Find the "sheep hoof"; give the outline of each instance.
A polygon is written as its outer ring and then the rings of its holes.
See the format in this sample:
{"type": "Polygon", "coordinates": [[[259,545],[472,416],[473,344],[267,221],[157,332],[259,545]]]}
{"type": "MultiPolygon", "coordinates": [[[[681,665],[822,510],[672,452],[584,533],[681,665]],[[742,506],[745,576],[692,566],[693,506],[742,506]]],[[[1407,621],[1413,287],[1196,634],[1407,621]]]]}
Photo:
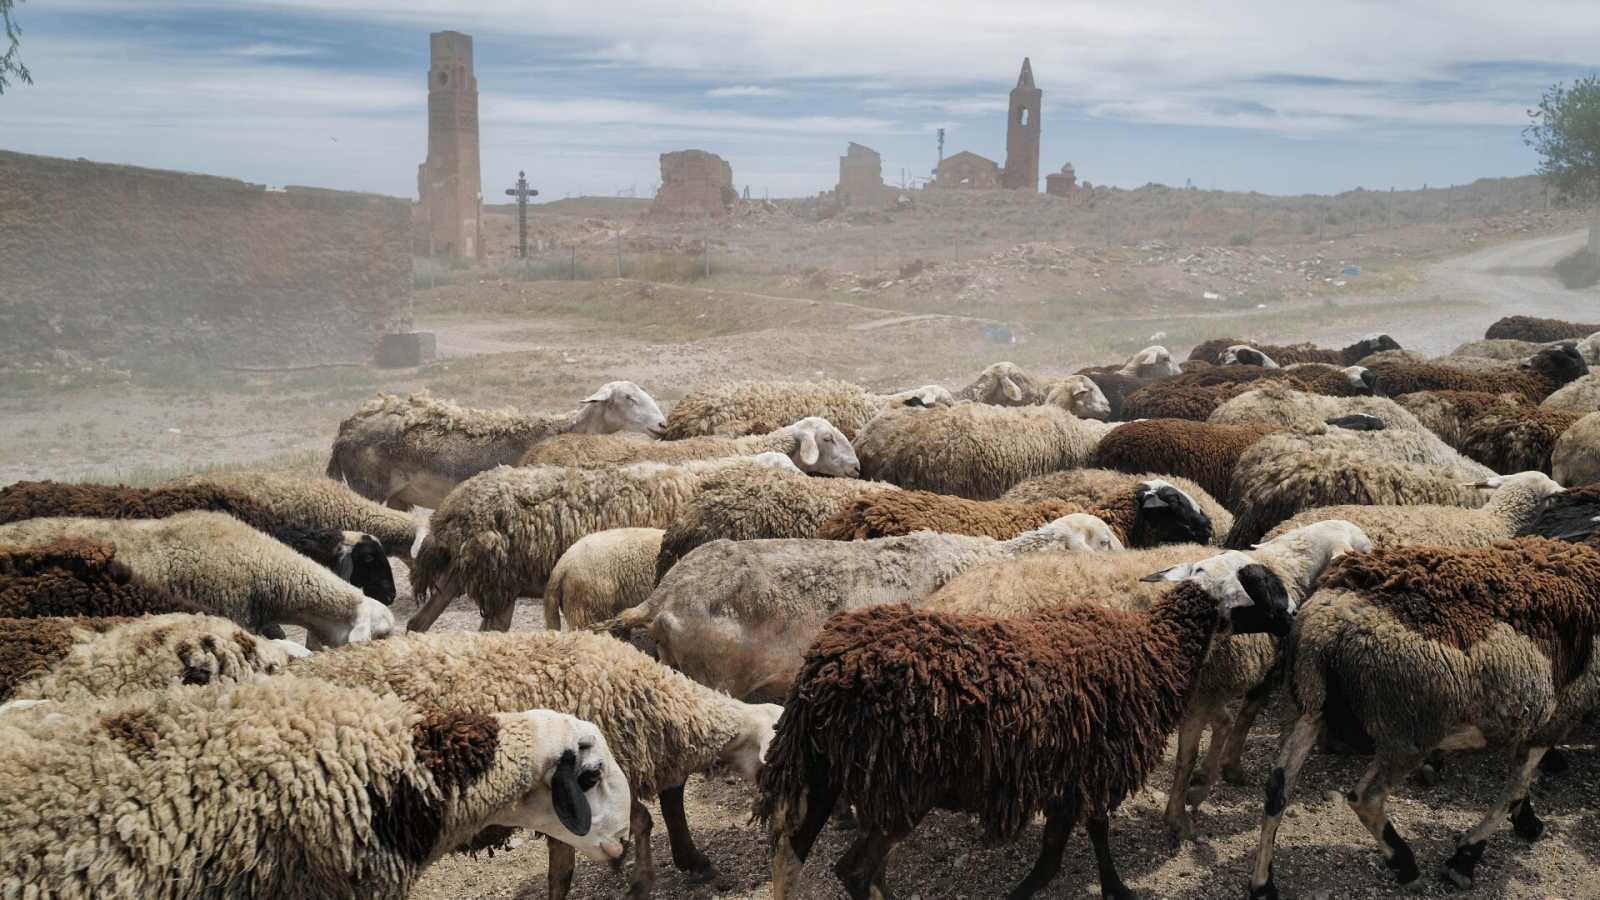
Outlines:
{"type": "Polygon", "coordinates": [[[1185,797],[1185,801],[1188,806],[1196,809],[1208,799],[1211,788],[1210,784],[1200,783],[1191,786],[1186,792],[1185,797]]]}
{"type": "Polygon", "coordinates": [[[1519,803],[1511,819],[1514,831],[1520,838],[1530,842],[1538,840],[1545,829],[1545,823],[1534,813],[1530,802],[1524,801],[1519,803]]]}
{"type": "Polygon", "coordinates": [[[1231,785],[1240,786],[1247,786],[1250,782],[1246,772],[1241,765],[1234,763],[1229,763],[1224,765],[1221,772],[1223,780],[1231,785]]]}

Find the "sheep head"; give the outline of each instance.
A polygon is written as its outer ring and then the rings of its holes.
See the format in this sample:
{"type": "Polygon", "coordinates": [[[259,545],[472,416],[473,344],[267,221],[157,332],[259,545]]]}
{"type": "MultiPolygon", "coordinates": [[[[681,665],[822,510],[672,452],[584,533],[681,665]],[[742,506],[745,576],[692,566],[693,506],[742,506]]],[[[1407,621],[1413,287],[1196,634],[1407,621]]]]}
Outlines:
{"type": "Polygon", "coordinates": [[[621,432],[642,432],[658,438],[664,433],[666,421],[654,399],[635,383],[628,381],[613,381],[604,385],[580,403],[577,422],[573,429],[574,433],[601,434],[621,432]]]}
{"type": "Polygon", "coordinates": [[[854,449],[844,434],[822,417],[807,417],[788,427],[796,439],[796,446],[789,457],[804,473],[855,478],[860,472],[860,464],[854,449]]]}

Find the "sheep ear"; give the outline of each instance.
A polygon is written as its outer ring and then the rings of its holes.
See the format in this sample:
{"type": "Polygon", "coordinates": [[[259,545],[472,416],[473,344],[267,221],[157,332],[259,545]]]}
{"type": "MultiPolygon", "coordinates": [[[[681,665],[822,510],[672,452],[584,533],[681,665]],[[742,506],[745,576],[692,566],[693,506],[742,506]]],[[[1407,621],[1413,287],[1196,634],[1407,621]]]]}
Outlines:
{"type": "Polygon", "coordinates": [[[800,436],[799,457],[800,464],[804,466],[814,466],[820,458],[820,450],[814,434],[808,430],[802,432],[800,436]]]}
{"type": "Polygon", "coordinates": [[[915,398],[921,405],[928,407],[934,406],[938,402],[939,394],[935,391],[930,389],[923,392],[915,398]]]}
{"type": "Polygon", "coordinates": [[[1160,497],[1157,491],[1152,490],[1147,492],[1144,496],[1140,507],[1146,509],[1164,508],[1169,506],[1169,503],[1160,497]]]}
{"type": "Polygon", "coordinates": [[[1139,581],[1150,583],[1166,581],[1180,581],[1189,574],[1189,563],[1176,565],[1141,577],[1139,581]]]}
{"type": "Polygon", "coordinates": [[[551,786],[553,807],[559,821],[575,836],[584,836],[589,832],[591,825],[591,809],[587,798],[578,782],[578,758],[570,749],[563,752],[552,779],[551,786]]]}
{"type": "Polygon", "coordinates": [[[1496,489],[1503,485],[1503,477],[1498,475],[1481,481],[1476,482],[1466,483],[1465,486],[1481,489],[1496,489]]]}
{"type": "Polygon", "coordinates": [[[1004,395],[1013,402],[1021,402],[1023,398],[1023,393],[1019,386],[1010,378],[1002,376],[1001,380],[1001,384],[1004,395]]]}
{"type": "Polygon", "coordinates": [[[340,547],[335,559],[334,572],[340,579],[349,582],[353,574],[353,547],[345,545],[340,547]]]}
{"type": "Polygon", "coordinates": [[[612,389],[608,386],[604,386],[582,401],[584,403],[602,403],[610,400],[612,395],[612,389]]]}

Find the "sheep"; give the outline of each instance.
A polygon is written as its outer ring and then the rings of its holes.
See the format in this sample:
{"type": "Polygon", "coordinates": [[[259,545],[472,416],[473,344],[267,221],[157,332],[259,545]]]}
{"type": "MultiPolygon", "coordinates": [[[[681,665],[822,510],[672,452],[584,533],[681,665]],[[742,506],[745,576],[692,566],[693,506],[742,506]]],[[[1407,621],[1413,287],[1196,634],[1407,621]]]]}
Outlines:
{"type": "Polygon", "coordinates": [[[1506,361],[1517,361],[1526,358],[1550,345],[1551,342],[1538,342],[1508,339],[1486,339],[1464,343],[1453,350],[1442,361],[1449,365],[1449,361],[1462,358],[1473,358],[1506,361]]]}
{"type": "Polygon", "coordinates": [[[1052,471],[1087,465],[1099,440],[1113,425],[1079,418],[1052,406],[1007,408],[978,403],[962,403],[943,409],[888,412],[876,419],[856,442],[864,477],[919,489],[977,499],[994,499],[1017,482],[1052,471]]]}
{"type": "MultiPolygon", "coordinates": [[[[595,723],[616,760],[609,770],[623,775],[632,798],[628,826],[637,857],[628,897],[648,897],[654,878],[649,836],[653,823],[642,802],[659,797],[675,864],[699,884],[718,877],[712,862],[695,847],[684,812],[684,787],[689,777],[720,761],[753,783],[763,762],[781,707],[744,703],[703,687],[616,640],[580,632],[455,633],[411,634],[391,641],[351,646],[293,662],[291,673],[394,695],[421,708],[452,707],[483,715],[507,709],[548,708],[595,723]]],[[[554,900],[567,897],[573,870],[573,854],[552,841],[550,845],[549,896],[554,900]]]]}
{"type": "Polygon", "coordinates": [[[1311,432],[1323,431],[1330,420],[1366,415],[1381,419],[1389,429],[1423,432],[1428,430],[1419,420],[1394,400],[1381,397],[1358,396],[1336,397],[1307,392],[1288,382],[1270,381],[1251,386],[1251,390],[1241,393],[1222,403],[1204,420],[1212,424],[1227,425],[1271,424],[1298,431],[1311,432]]]}
{"type": "Polygon", "coordinates": [[[1108,817],[1126,797],[1139,790],[1164,751],[1215,638],[1252,627],[1287,631],[1290,605],[1282,585],[1260,565],[1249,565],[1213,583],[1186,582],[1169,590],[1143,614],[1078,605],[1012,620],[948,614],[891,604],[846,612],[834,617],[808,651],[766,757],[756,815],[773,830],[774,845],[773,900],[795,897],[803,863],[837,801],[853,803],[861,834],[834,868],[850,897],[888,897],[886,855],[936,806],[977,814],[986,842],[1013,839],[1042,811],[1046,818],[1040,858],[1009,897],[1029,898],[1054,878],[1070,828],[1084,819],[1095,851],[1103,897],[1131,900],[1110,856],[1108,817]]]}
{"type": "Polygon", "coordinates": [[[1233,528],[1233,516],[1226,508],[1195,482],[1183,477],[1148,472],[1131,474],[1104,469],[1072,469],[1040,476],[1017,484],[1002,495],[1001,500],[1014,503],[1035,503],[1054,499],[1076,504],[1087,509],[1103,509],[1120,502],[1140,490],[1140,484],[1158,482],[1171,486],[1194,504],[1211,527],[1212,539],[1207,543],[1217,543],[1233,528]]]}
{"type": "Polygon", "coordinates": [[[1326,520],[1344,520],[1361,527],[1378,550],[1407,545],[1465,548],[1486,546],[1516,536],[1532,525],[1551,499],[1565,489],[1540,471],[1526,471],[1511,475],[1494,476],[1471,487],[1491,491],[1487,504],[1475,509],[1438,505],[1345,505],[1318,507],[1301,512],[1275,527],[1264,536],[1267,542],[1291,530],[1326,520]]]}
{"type": "Polygon", "coordinates": [[[595,468],[650,462],[673,464],[697,460],[737,456],[753,456],[767,451],[786,454],[803,472],[834,476],[854,477],[859,474],[859,463],[848,439],[825,419],[812,416],[765,434],[734,438],[709,436],[667,441],[648,441],[617,435],[558,435],[539,442],[519,461],[519,465],[556,465],[595,468]]]}
{"type": "Polygon", "coordinates": [[[736,468],[712,474],[665,529],[656,565],[656,583],[682,558],[698,546],[716,539],[740,540],[817,537],[820,526],[858,498],[900,490],[893,485],[842,478],[815,479],[771,470],[736,468]]]}
{"type": "Polygon", "coordinates": [[[920,491],[883,492],[860,497],[819,528],[816,537],[829,540],[858,540],[908,535],[918,531],[981,536],[1004,541],[1071,513],[1085,513],[1103,520],[1123,546],[1140,548],[1178,542],[1210,543],[1214,535],[1212,524],[1195,500],[1173,485],[1157,478],[1137,483],[1132,491],[1091,508],[1053,498],[1026,503],[1003,501],[978,501],[920,491]]]}
{"type": "Polygon", "coordinates": [[[712,474],[735,467],[777,468],[799,472],[786,455],[770,451],[756,456],[694,461],[678,466],[646,463],[609,469],[575,469],[551,466],[503,467],[472,477],[451,493],[433,515],[412,571],[413,596],[428,599],[407,623],[411,631],[426,631],[459,592],[466,591],[477,601],[484,630],[509,630],[517,596],[542,596],[555,563],[571,544],[589,533],[620,527],[664,527],[712,474]]]}
{"type": "Polygon", "coordinates": [[[1554,539],[1594,543],[1595,536],[1600,533],[1600,484],[1585,484],[1552,496],[1534,521],[1526,525],[1517,533],[1518,537],[1529,535],[1554,539]]]}
{"type": "Polygon", "coordinates": [[[403,397],[381,393],[340,423],[326,470],[327,478],[348,483],[359,495],[402,509],[413,505],[434,509],[457,483],[495,466],[515,464],[534,443],[554,435],[573,432],[601,434],[628,431],[660,436],[666,422],[653,398],[631,381],[609,382],[580,403],[576,413],[528,416],[511,409],[470,409],[422,392],[403,397]]]}
{"type": "Polygon", "coordinates": [[[159,488],[190,487],[224,490],[248,496],[277,516],[306,523],[309,527],[345,530],[369,534],[379,542],[384,553],[408,564],[421,530],[421,520],[407,512],[388,508],[356,493],[344,484],[324,478],[245,470],[206,472],[185,476],[164,484],[159,488]]]}
{"type": "Polygon", "coordinates": [[[1540,403],[1542,407],[1550,409],[1563,409],[1585,413],[1600,410],[1600,375],[1589,374],[1572,381],[1553,392],[1540,403]]]}
{"type": "Polygon", "coordinates": [[[307,653],[296,645],[254,636],[231,621],[211,616],[176,613],[128,618],[0,618],[0,703],[20,699],[67,700],[116,696],[169,686],[247,680],[257,673],[274,674],[285,668],[292,652],[307,653]]]}
{"type": "Polygon", "coordinates": [[[1573,323],[1560,320],[1517,315],[1500,318],[1485,331],[1485,340],[1505,339],[1535,342],[1546,342],[1587,337],[1596,332],[1600,332],[1600,325],[1573,323]]]}
{"type": "Polygon", "coordinates": [[[0,488],[0,524],[41,517],[160,518],[177,512],[204,510],[226,513],[267,534],[340,575],[375,600],[389,606],[396,596],[393,576],[379,540],[370,535],[330,528],[309,527],[302,521],[279,515],[249,496],[207,484],[143,489],[121,485],[67,484],[50,481],[22,481],[0,488]]]}
{"type": "Polygon", "coordinates": [[[104,897],[405,898],[426,867],[487,825],[533,828],[596,858],[618,858],[630,798],[603,737],[593,724],[548,710],[508,711],[489,716],[452,709],[412,710],[398,698],[299,678],[280,678],[155,691],[104,701],[58,704],[0,716],[0,881],[10,896],[85,900],[104,897]]]}
{"type": "Polygon", "coordinates": [[[218,512],[193,511],[158,519],[38,518],[0,526],[0,545],[37,548],[67,539],[115,546],[116,558],[135,575],[215,615],[224,616],[256,632],[273,623],[305,626],[313,642],[328,645],[385,637],[393,629],[394,619],[389,609],[298,553],[234,518],[218,512]]]}
{"type": "Polygon", "coordinates": [[[797,539],[749,541],[718,541],[702,546],[679,562],[644,603],[594,627],[626,640],[637,631],[647,631],[661,660],[709,687],[752,702],[777,702],[788,692],[805,649],[831,614],[840,610],[885,603],[918,603],[958,573],[989,561],[1051,550],[1099,553],[1122,548],[1103,520],[1083,514],[1070,514],[1008,540],[928,532],[855,542],[797,539]]]}
{"type": "Polygon", "coordinates": [[[1088,375],[1066,376],[1051,387],[1044,400],[1044,404],[1062,409],[1079,418],[1104,420],[1116,418],[1116,408],[1098,383],[1088,375]]]}
{"type": "Polygon", "coordinates": [[[1028,406],[1043,403],[1050,386],[1009,362],[999,362],[986,367],[972,383],[952,393],[955,401],[966,401],[1003,406],[1028,406]]]}
{"type": "MultiPolygon", "coordinates": [[[[1194,545],[1173,545],[1149,550],[1076,557],[1054,554],[1039,554],[973,569],[951,581],[926,600],[929,610],[1014,618],[1074,604],[1095,604],[1136,611],[1147,609],[1159,596],[1165,584],[1226,564],[1237,566],[1251,560],[1266,566],[1282,581],[1296,606],[1310,594],[1317,577],[1339,553],[1371,550],[1372,543],[1359,528],[1346,522],[1322,522],[1262,544],[1246,555],[1235,552],[1213,558],[1216,549],[1194,545]]],[[[1177,761],[1164,819],[1170,836],[1177,843],[1192,837],[1194,827],[1186,806],[1199,807],[1221,775],[1236,784],[1245,780],[1240,760],[1251,725],[1271,697],[1280,653],[1276,642],[1262,635],[1237,635],[1214,646],[1180,727],[1177,761]],[[1208,727],[1212,733],[1201,774],[1193,776],[1199,741],[1208,727]],[[1229,706],[1243,702],[1238,716],[1230,714],[1229,706]]]]}
{"type": "Polygon", "coordinates": [[[1509,410],[1522,405],[1518,394],[1494,394],[1478,391],[1441,390],[1437,391],[1418,391],[1401,396],[1395,401],[1450,446],[1460,450],[1466,432],[1473,422],[1486,413],[1509,410]]]}
{"type": "Polygon", "coordinates": [[[1600,412],[1585,415],[1572,425],[1557,439],[1551,455],[1551,472],[1556,481],[1565,486],[1574,486],[1600,481],[1600,412]]]}
{"type": "MultiPolygon", "coordinates": [[[[1078,374],[1058,383],[1052,394],[1073,382],[1072,390],[1082,390],[1073,379],[1086,378],[1105,399],[1108,411],[1106,415],[1091,415],[1072,407],[1068,410],[1084,418],[1106,418],[1114,421],[1123,419],[1122,406],[1128,394],[1156,381],[1174,377],[1183,373],[1165,347],[1153,346],[1140,351],[1121,366],[1092,367],[1080,370],[1078,374]]],[[[1086,405],[1094,405],[1092,397],[1084,401],[1086,405]]],[[[1057,402],[1047,398],[1046,403],[1057,402]]]]}
{"type": "Polygon", "coordinates": [[[1240,345],[1250,347],[1271,357],[1281,365],[1314,362],[1343,366],[1358,365],[1364,359],[1376,353],[1401,350],[1400,345],[1388,334],[1372,334],[1340,349],[1319,348],[1310,344],[1288,345],[1272,345],[1242,341],[1232,338],[1221,338],[1209,340],[1195,347],[1187,358],[1216,365],[1229,348],[1240,345]]]}
{"type": "Polygon", "coordinates": [[[116,558],[116,547],[109,543],[74,540],[63,540],[22,547],[0,544],[0,618],[27,618],[61,616],[113,617],[176,612],[203,613],[203,607],[182,599],[132,573],[126,564],[116,558]]]}
{"type": "Polygon", "coordinates": [[[1309,508],[1338,505],[1448,505],[1477,508],[1484,499],[1462,481],[1478,482],[1495,474],[1474,463],[1445,468],[1396,458],[1371,438],[1400,433],[1388,431],[1356,435],[1363,440],[1342,440],[1332,443],[1296,445],[1279,439],[1297,437],[1289,434],[1272,435],[1257,442],[1240,457],[1230,494],[1235,520],[1223,546],[1239,549],[1250,546],[1278,524],[1309,508]]]}
{"type": "Polygon", "coordinates": [[[1145,379],[1154,379],[1172,377],[1181,374],[1182,370],[1174,360],[1170,351],[1165,347],[1158,345],[1152,345],[1131,356],[1116,373],[1122,375],[1145,379]]]}
{"type": "Polygon", "coordinates": [[[1541,407],[1516,406],[1489,412],[1474,421],[1463,436],[1461,451],[1464,455],[1498,472],[1507,473],[1535,470],[1547,474],[1551,473],[1553,448],[1564,432],[1583,417],[1585,413],[1541,407]]]}
{"type": "Polygon", "coordinates": [[[1255,366],[1270,370],[1280,368],[1279,364],[1266,353],[1258,349],[1245,344],[1237,344],[1227,347],[1217,361],[1217,365],[1242,365],[1255,366]]]}
{"type": "Polygon", "coordinates": [[[644,601],[656,585],[655,576],[664,530],[657,528],[618,528],[592,533],[572,544],[556,562],[543,595],[546,630],[560,631],[564,619],[569,627],[579,628],[611,617],[644,601]]]}
{"type": "Polygon", "coordinates": [[[1460,887],[1469,886],[1489,836],[1509,817],[1518,835],[1532,841],[1543,830],[1526,791],[1542,756],[1598,705],[1600,670],[1591,649],[1600,615],[1600,553],[1590,547],[1527,537],[1485,548],[1404,547],[1345,557],[1328,570],[1316,595],[1300,609],[1293,631],[1292,692],[1300,715],[1285,731],[1277,762],[1268,780],[1259,844],[1250,881],[1250,897],[1263,900],[1280,896],[1271,872],[1275,837],[1302,766],[1325,722],[1347,717],[1359,722],[1376,744],[1376,756],[1346,801],[1377,841],[1385,864],[1405,886],[1420,876],[1413,851],[1388,819],[1384,808],[1390,784],[1412,771],[1435,749],[1491,745],[1515,751],[1513,772],[1493,808],[1472,828],[1459,836],[1441,874],[1460,887]]]}
{"type": "Polygon", "coordinates": [[[1241,365],[1209,368],[1152,383],[1130,393],[1123,401],[1120,412],[1123,419],[1176,418],[1203,421],[1222,403],[1255,387],[1254,382],[1269,377],[1288,377],[1283,373],[1258,367],[1241,365]]]}
{"type": "Polygon", "coordinates": [[[864,426],[880,413],[893,409],[947,406],[954,402],[951,392],[935,384],[891,394],[874,394],[859,386],[841,381],[806,382],[770,381],[745,381],[716,384],[691,391],[673,407],[665,425],[664,437],[669,440],[706,436],[736,437],[765,434],[806,417],[822,417],[834,425],[852,442],[864,426]]]}
{"type": "Polygon", "coordinates": [[[1507,367],[1488,371],[1474,372],[1436,363],[1377,363],[1368,367],[1377,377],[1382,390],[1391,397],[1422,390],[1462,390],[1495,393],[1511,392],[1520,395],[1526,403],[1537,404],[1560,387],[1586,374],[1588,366],[1574,347],[1562,345],[1539,351],[1522,364],[1520,370],[1507,367]]]}
{"type": "Polygon", "coordinates": [[[1110,431],[1098,444],[1093,466],[1130,473],[1154,472],[1190,478],[1218,500],[1227,503],[1234,467],[1240,454],[1263,436],[1282,430],[1277,424],[1214,424],[1177,419],[1155,419],[1123,424],[1110,431]]]}

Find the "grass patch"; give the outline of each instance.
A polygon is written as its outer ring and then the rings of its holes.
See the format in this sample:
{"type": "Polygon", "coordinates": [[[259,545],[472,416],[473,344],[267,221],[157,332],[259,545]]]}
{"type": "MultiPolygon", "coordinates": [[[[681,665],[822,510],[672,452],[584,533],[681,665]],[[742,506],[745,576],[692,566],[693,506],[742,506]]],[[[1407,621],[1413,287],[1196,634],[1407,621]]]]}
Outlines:
{"type": "Polygon", "coordinates": [[[210,473],[252,471],[319,477],[323,475],[327,460],[325,451],[299,451],[266,457],[253,461],[190,465],[143,467],[111,467],[95,472],[81,480],[108,483],[121,483],[136,487],[147,487],[185,476],[210,473]]]}

